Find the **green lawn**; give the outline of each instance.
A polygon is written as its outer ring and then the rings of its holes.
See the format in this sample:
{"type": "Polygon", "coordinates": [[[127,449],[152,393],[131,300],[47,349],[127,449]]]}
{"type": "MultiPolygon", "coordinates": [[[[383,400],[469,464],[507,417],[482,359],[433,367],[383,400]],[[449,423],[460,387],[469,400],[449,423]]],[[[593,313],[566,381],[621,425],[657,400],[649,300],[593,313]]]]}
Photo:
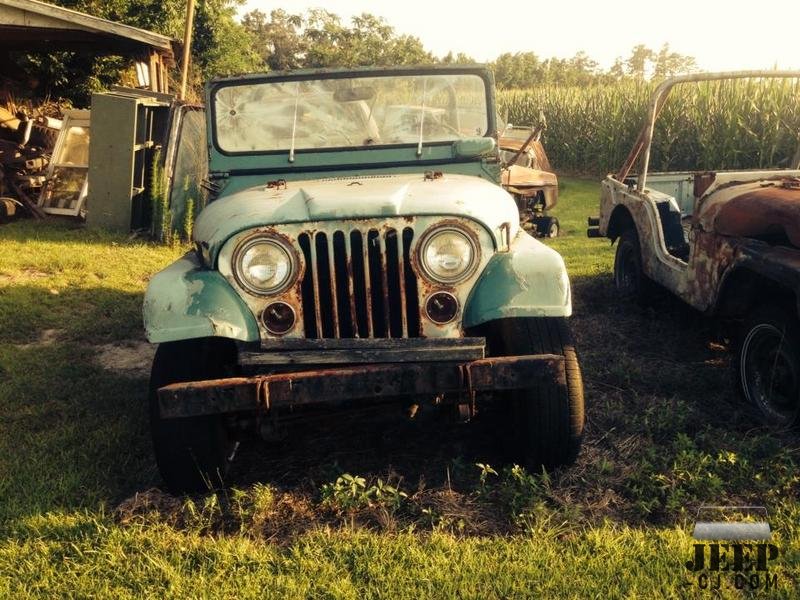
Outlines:
{"type": "Polygon", "coordinates": [[[588,431],[578,464],[562,473],[534,474],[499,466],[468,428],[348,421],[311,427],[279,448],[255,442],[242,450],[235,469],[234,489],[220,495],[178,500],[160,492],[151,452],[144,401],[148,347],[142,343],[140,307],[147,278],[183,251],[54,223],[19,222],[0,227],[0,597],[153,597],[508,598],[797,597],[800,517],[797,435],[761,430],[738,400],[730,382],[727,354],[711,324],[666,296],[645,310],[616,304],[610,282],[613,249],[607,241],[585,239],[585,216],[596,213],[599,188],[595,182],[565,179],[557,212],[564,235],[551,243],[566,259],[573,285],[575,312],[573,322],[586,379],[588,431]],[[728,573],[718,593],[680,585],[690,579],[683,564],[691,558],[691,524],[697,507],[704,504],[765,504],[781,555],[769,571],[778,576],[778,590],[738,591],[728,573]]]}

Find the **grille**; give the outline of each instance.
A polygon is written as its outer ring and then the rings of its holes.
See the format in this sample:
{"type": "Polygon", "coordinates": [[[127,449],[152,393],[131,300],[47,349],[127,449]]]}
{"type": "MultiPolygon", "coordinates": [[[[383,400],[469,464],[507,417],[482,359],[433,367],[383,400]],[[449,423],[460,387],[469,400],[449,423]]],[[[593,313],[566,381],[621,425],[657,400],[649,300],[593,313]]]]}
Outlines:
{"type": "Polygon", "coordinates": [[[414,236],[413,227],[398,229],[378,229],[301,233],[298,239],[305,259],[306,269],[302,283],[302,304],[306,338],[393,338],[420,337],[418,286],[411,264],[411,247],[414,236]]]}

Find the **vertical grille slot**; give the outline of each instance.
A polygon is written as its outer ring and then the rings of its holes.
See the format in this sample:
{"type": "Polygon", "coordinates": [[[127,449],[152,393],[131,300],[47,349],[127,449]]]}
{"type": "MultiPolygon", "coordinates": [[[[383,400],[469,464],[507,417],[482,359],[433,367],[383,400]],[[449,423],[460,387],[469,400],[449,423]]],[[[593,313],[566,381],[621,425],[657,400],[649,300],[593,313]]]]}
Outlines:
{"type": "Polygon", "coordinates": [[[304,262],[306,266],[301,286],[303,321],[306,338],[315,338],[322,337],[319,333],[316,325],[317,321],[316,317],[317,305],[315,298],[313,279],[314,264],[312,260],[310,236],[306,234],[301,234],[298,239],[299,244],[304,256],[304,262]]]}
{"type": "Polygon", "coordinates": [[[367,263],[365,259],[366,251],[364,237],[360,231],[353,231],[350,235],[352,253],[351,257],[353,274],[352,278],[355,289],[354,297],[358,326],[358,332],[356,337],[368,338],[372,336],[371,307],[369,302],[367,289],[369,284],[368,271],[365,267],[367,263]]]}
{"type": "Polygon", "coordinates": [[[334,283],[335,291],[335,300],[338,311],[338,322],[339,328],[338,337],[350,338],[355,337],[355,305],[352,299],[352,279],[349,274],[347,245],[346,245],[344,232],[336,231],[331,238],[332,244],[333,267],[335,275],[334,283]]]}
{"type": "Polygon", "coordinates": [[[383,271],[379,239],[379,234],[377,230],[370,230],[367,235],[367,240],[369,271],[369,288],[370,294],[373,331],[372,337],[381,338],[387,337],[386,324],[386,315],[388,308],[385,304],[383,290],[383,279],[385,275],[383,271]]]}
{"type": "Polygon", "coordinates": [[[411,227],[401,229],[336,231],[331,235],[322,232],[304,233],[299,236],[299,243],[305,259],[306,268],[302,284],[303,321],[307,338],[389,338],[416,337],[420,335],[419,306],[417,284],[411,264],[411,249],[414,233],[411,227]]]}
{"type": "Polygon", "coordinates": [[[411,248],[414,235],[413,228],[405,227],[402,233],[403,258],[402,262],[403,266],[403,275],[402,279],[405,283],[406,313],[407,319],[407,331],[409,337],[419,337],[421,334],[421,329],[419,303],[419,298],[417,282],[411,263],[411,248]]]}

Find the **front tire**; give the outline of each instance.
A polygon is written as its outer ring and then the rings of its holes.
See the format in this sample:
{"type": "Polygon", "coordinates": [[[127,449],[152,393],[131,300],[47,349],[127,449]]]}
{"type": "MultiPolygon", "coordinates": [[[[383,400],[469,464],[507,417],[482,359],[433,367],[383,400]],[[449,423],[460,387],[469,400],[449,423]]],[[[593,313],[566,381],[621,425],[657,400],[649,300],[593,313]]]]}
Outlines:
{"type": "Polygon", "coordinates": [[[579,453],[584,427],[584,398],[581,372],[572,337],[565,318],[513,318],[495,322],[487,340],[490,353],[495,356],[547,354],[562,355],[565,361],[566,381],[563,385],[557,382],[547,382],[505,394],[500,406],[502,427],[500,434],[506,442],[506,451],[512,461],[534,471],[572,464],[579,453]]]}
{"type": "Polygon", "coordinates": [[[653,284],[643,270],[640,243],[636,229],[632,227],[628,229],[621,235],[617,244],[614,263],[614,283],[618,294],[621,299],[628,302],[633,302],[642,306],[646,305],[652,297],[653,284]]]}
{"type": "Polygon", "coordinates": [[[780,428],[787,428],[797,424],[800,413],[800,326],[796,317],[778,306],[765,306],[755,312],[744,324],[736,358],[738,384],[745,399],[758,409],[764,422],[768,425],[780,428]]]}
{"type": "Polygon", "coordinates": [[[157,466],[168,490],[173,493],[194,493],[212,490],[224,485],[232,454],[235,447],[228,434],[223,418],[217,415],[196,417],[162,418],[156,393],[159,388],[172,383],[195,381],[230,376],[232,350],[228,340],[215,338],[164,343],[158,346],[152,367],[149,390],[149,406],[151,433],[157,466]]]}

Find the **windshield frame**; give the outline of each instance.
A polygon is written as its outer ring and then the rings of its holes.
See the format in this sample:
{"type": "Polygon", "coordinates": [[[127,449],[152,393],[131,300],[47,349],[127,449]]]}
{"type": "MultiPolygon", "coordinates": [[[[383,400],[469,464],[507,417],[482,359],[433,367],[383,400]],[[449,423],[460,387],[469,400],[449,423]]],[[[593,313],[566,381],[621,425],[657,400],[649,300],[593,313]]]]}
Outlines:
{"type": "MultiPolygon", "coordinates": [[[[216,95],[222,88],[265,83],[278,83],[332,79],[352,79],[405,76],[470,75],[479,77],[484,84],[487,128],[485,134],[476,137],[495,137],[497,128],[494,101],[493,87],[494,83],[490,73],[484,65],[469,65],[467,66],[407,67],[351,69],[339,70],[332,69],[310,70],[249,75],[222,79],[211,82],[207,89],[208,123],[209,138],[215,152],[227,157],[262,156],[289,156],[289,149],[232,151],[222,148],[219,143],[217,132],[216,95]]],[[[339,153],[349,151],[384,150],[417,148],[417,141],[392,144],[353,145],[317,148],[299,148],[295,150],[295,155],[339,153]]],[[[427,141],[423,140],[424,147],[451,146],[457,140],[437,141],[427,141]]]]}

